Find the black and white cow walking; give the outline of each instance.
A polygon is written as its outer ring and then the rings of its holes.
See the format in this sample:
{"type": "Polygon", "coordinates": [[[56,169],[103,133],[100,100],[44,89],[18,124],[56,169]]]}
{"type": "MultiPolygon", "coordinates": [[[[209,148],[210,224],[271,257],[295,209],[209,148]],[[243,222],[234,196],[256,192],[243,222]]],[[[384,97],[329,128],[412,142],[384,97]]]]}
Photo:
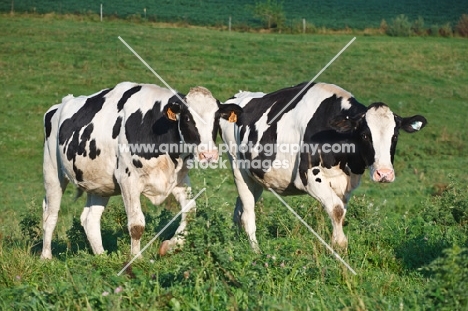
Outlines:
{"type": "Polygon", "coordinates": [[[236,104],[243,108],[243,114],[234,125],[221,121],[221,132],[224,141],[230,149],[229,154],[238,194],[234,215],[234,222],[243,226],[254,249],[259,252],[257,240],[254,207],[264,188],[271,189],[282,195],[291,195],[307,193],[318,200],[331,218],[333,229],[332,242],[341,247],[347,247],[347,239],[343,231],[342,226],[351,192],[359,186],[360,179],[366,168],[369,168],[371,180],[378,182],[393,182],[395,178],[393,163],[398,136],[400,129],[412,134],[424,127],[428,121],[422,116],[403,118],[393,113],[388,106],[382,103],[375,103],[367,107],[359,103],[350,93],[335,85],[322,83],[312,84],[285,109],[284,108],[307,84],[306,83],[267,94],[262,93],[240,92],[225,103],[236,104]]]}
{"type": "MultiPolygon", "coordinates": [[[[70,95],[64,98],[61,104],[51,107],[44,116],[45,135],[43,173],[46,194],[43,203],[43,224],[44,234],[42,258],[52,258],[51,245],[52,234],[57,222],[62,194],[70,180],[80,191],[87,193],[86,205],[81,215],[81,220],[94,254],[103,253],[100,225],[100,219],[110,196],[121,194],[123,199],[128,219],[128,228],[131,238],[131,254],[138,254],[140,250],[140,239],[145,226],[145,221],[140,204],[140,194],[145,195],[154,204],[160,204],[171,192],[183,208],[190,202],[188,197],[190,189],[187,165],[187,160],[193,155],[201,161],[218,161],[218,151],[214,142],[218,130],[220,117],[234,121],[242,109],[235,105],[221,105],[208,90],[202,87],[192,88],[183,102],[172,91],[155,85],[124,82],[89,96],[74,97],[70,95]],[[183,145],[179,142],[196,145],[191,153],[172,147],[183,145]]],[[[181,222],[174,237],[162,244],[160,252],[164,253],[183,239],[180,234],[184,232],[187,213],[183,213],[181,222]]],[[[186,212],[194,208],[193,203],[186,212]]]]}

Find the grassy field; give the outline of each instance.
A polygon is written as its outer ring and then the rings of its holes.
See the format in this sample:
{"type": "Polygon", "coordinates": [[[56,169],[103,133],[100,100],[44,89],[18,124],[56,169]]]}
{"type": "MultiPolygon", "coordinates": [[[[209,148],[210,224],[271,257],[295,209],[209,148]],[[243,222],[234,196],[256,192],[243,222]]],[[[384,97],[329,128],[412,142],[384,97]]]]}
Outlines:
{"type": "MultiPolygon", "coordinates": [[[[79,1],[65,0],[58,1],[50,0],[17,0],[0,3],[0,12],[11,12],[13,3],[13,10],[17,12],[36,12],[41,14],[55,12],[60,14],[69,13],[99,13],[101,2],[103,6],[103,13],[105,17],[116,16],[121,18],[138,17],[159,21],[179,22],[200,25],[218,26],[227,24],[231,15],[234,27],[258,27],[263,26],[259,18],[255,17],[252,8],[256,3],[266,1],[239,0],[237,1],[207,0],[194,1],[190,0],[153,1],[149,0],[131,1],[102,1],[98,2],[90,0],[79,1]]],[[[314,1],[301,0],[297,1],[271,1],[283,3],[283,9],[286,19],[285,28],[295,28],[302,29],[302,18],[318,27],[325,27],[333,29],[341,29],[348,27],[355,29],[363,29],[369,27],[378,28],[383,18],[388,22],[400,14],[404,14],[412,20],[423,17],[428,28],[432,25],[443,25],[450,22],[453,27],[457,23],[462,13],[467,13],[466,1],[457,1],[415,0],[411,1],[397,0],[357,0],[351,1],[329,0],[320,0],[314,1]]]]}
{"type": "MultiPolygon", "coordinates": [[[[156,242],[124,276],[116,275],[129,259],[129,242],[123,205],[118,197],[112,199],[103,217],[103,233],[108,254],[97,257],[91,255],[79,222],[83,198],[73,203],[74,191],[70,186],[65,194],[53,246],[54,261],[41,262],[37,253],[41,246],[43,112],[68,94],[87,95],[124,81],[161,84],[117,38],[122,37],[175,89],[186,93],[191,86],[202,85],[210,89],[217,98],[225,100],[241,89],[268,92],[311,79],[352,37],[347,35],[326,36],[235,33],[199,28],[173,28],[159,24],[115,21],[101,23],[85,17],[37,17],[1,15],[0,77],[3,85],[0,91],[0,207],[0,309],[43,310],[47,309],[184,310],[306,310],[465,310],[468,306],[466,295],[468,288],[468,204],[466,167],[468,151],[466,121],[468,106],[468,41],[456,38],[395,38],[383,36],[360,36],[317,80],[337,84],[350,91],[364,104],[382,100],[400,115],[424,114],[430,123],[420,134],[401,135],[395,162],[397,180],[394,184],[380,185],[371,183],[366,175],[350,204],[345,231],[349,238],[349,251],[343,256],[359,274],[354,277],[331,256],[323,247],[273,196],[266,194],[258,205],[258,236],[263,252],[260,256],[250,251],[245,235],[232,227],[231,216],[236,194],[229,170],[192,170],[191,175],[195,193],[206,186],[206,192],[198,201],[198,212],[191,225],[187,247],[172,256],[158,258],[156,242]]],[[[316,202],[306,196],[285,198],[328,242],[331,232],[329,220],[316,202]]],[[[169,199],[160,207],[154,207],[145,200],[143,206],[147,221],[144,245],[178,211],[173,199],[169,199]]]]}

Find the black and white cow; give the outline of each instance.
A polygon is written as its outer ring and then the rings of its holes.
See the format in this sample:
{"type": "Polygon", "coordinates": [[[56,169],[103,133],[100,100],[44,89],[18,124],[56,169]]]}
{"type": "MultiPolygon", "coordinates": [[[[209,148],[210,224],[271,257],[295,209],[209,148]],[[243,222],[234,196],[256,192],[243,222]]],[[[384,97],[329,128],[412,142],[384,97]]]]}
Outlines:
{"type": "Polygon", "coordinates": [[[255,251],[259,251],[255,233],[256,229],[254,207],[264,188],[271,189],[282,195],[291,195],[307,193],[318,200],[331,218],[333,229],[332,242],[341,247],[347,247],[347,239],[343,232],[342,226],[346,211],[346,206],[351,193],[360,184],[360,179],[366,168],[369,168],[371,179],[377,182],[393,182],[395,178],[393,163],[396,145],[400,129],[412,134],[424,127],[428,121],[422,116],[403,118],[393,113],[388,106],[382,103],[375,103],[367,107],[359,103],[350,93],[335,85],[322,83],[312,84],[306,88],[307,83],[266,94],[262,93],[240,92],[225,103],[236,104],[243,108],[243,114],[234,125],[221,121],[221,134],[230,151],[229,155],[239,196],[237,200],[233,220],[244,228],[255,251]],[[304,87],[303,93],[297,96],[304,87]]]}
{"type": "MultiPolygon", "coordinates": [[[[86,204],[80,219],[94,253],[99,255],[103,250],[100,228],[100,219],[110,196],[122,195],[128,219],[128,228],[131,238],[131,254],[138,254],[140,250],[140,238],[146,225],[140,204],[140,194],[145,195],[154,204],[160,204],[171,192],[183,208],[190,202],[188,197],[190,189],[187,161],[193,155],[201,161],[218,161],[218,152],[214,141],[218,131],[220,117],[234,122],[243,109],[235,105],[221,105],[208,90],[202,87],[192,88],[188,94],[176,96],[172,91],[155,85],[124,82],[89,96],[74,97],[70,95],[64,98],[61,103],[50,108],[44,116],[45,135],[43,173],[46,194],[43,203],[43,222],[44,236],[42,258],[52,258],[51,243],[53,231],[56,226],[62,193],[70,181],[78,187],[79,193],[87,192],[86,204]],[[192,153],[174,147],[182,146],[181,142],[196,146],[192,153]]],[[[181,222],[174,237],[162,244],[160,252],[164,253],[171,247],[183,240],[181,236],[186,226],[186,213],[183,213],[181,222]]],[[[194,208],[193,203],[186,212],[194,208]]]]}

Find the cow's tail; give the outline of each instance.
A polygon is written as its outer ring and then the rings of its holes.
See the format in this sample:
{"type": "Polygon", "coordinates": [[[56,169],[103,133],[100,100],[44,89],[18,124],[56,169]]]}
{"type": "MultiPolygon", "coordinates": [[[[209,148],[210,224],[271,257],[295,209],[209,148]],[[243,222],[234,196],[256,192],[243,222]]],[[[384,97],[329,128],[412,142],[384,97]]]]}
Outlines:
{"type": "Polygon", "coordinates": [[[74,202],[76,202],[76,200],[82,196],[84,192],[81,188],[77,188],[76,190],[75,199],[74,197],[74,202]]]}

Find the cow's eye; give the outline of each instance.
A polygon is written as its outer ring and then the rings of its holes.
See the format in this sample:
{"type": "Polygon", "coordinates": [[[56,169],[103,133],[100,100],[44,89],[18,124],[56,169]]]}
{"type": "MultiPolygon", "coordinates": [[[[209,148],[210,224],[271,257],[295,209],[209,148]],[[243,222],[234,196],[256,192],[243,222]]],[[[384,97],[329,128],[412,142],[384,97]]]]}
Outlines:
{"type": "Polygon", "coordinates": [[[362,133],[361,136],[364,141],[369,141],[370,139],[369,135],[366,133],[362,133]]]}
{"type": "Polygon", "coordinates": [[[185,122],[190,122],[191,120],[191,118],[187,116],[186,118],[185,116],[185,122]]]}
{"type": "Polygon", "coordinates": [[[392,140],[393,142],[397,141],[398,137],[396,134],[392,136],[392,140]]]}

